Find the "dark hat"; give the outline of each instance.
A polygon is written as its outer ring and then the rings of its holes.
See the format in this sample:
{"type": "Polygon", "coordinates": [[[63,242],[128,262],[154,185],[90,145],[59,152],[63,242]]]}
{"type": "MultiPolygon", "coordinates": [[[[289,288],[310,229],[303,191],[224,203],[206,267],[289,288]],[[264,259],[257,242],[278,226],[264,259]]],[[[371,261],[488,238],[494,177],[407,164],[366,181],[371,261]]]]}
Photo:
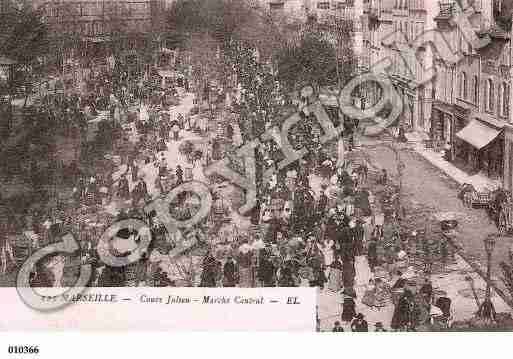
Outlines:
{"type": "Polygon", "coordinates": [[[335,321],[334,325],[336,326],[340,326],[340,322],[339,321],[335,321]]]}
{"type": "Polygon", "coordinates": [[[378,328],[383,328],[383,326],[382,322],[377,322],[376,324],[375,322],[375,327],[378,328]]]}

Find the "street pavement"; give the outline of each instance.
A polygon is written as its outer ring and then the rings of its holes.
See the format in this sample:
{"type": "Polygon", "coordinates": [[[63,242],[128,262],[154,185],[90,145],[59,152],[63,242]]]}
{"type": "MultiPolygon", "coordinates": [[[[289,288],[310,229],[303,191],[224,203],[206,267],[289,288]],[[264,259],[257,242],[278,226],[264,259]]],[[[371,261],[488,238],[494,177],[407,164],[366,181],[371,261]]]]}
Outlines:
{"type": "MultiPolygon", "coordinates": [[[[403,198],[413,204],[417,204],[430,209],[434,212],[456,212],[462,214],[458,226],[459,242],[465,254],[465,258],[471,258],[484,266],[486,262],[483,239],[488,235],[498,233],[496,225],[490,221],[484,209],[474,209],[466,207],[457,196],[458,185],[446,175],[425,160],[418,154],[410,150],[401,150],[401,158],[405,165],[404,175],[402,180],[403,186],[403,198]]],[[[373,163],[379,167],[387,169],[388,173],[397,176],[396,160],[393,151],[382,146],[363,148],[373,163]]],[[[500,273],[499,262],[508,260],[508,250],[512,240],[506,236],[497,241],[492,260],[492,273],[497,277],[500,273]]]]}
{"type": "MultiPolygon", "coordinates": [[[[453,314],[453,321],[462,321],[471,319],[478,310],[478,305],[472,291],[470,282],[473,282],[474,290],[480,303],[483,301],[486,288],[486,281],[474,271],[465,260],[456,254],[455,262],[447,267],[445,273],[432,275],[431,279],[434,291],[444,291],[452,301],[451,309],[453,314]]],[[[319,315],[321,331],[331,331],[335,321],[340,321],[345,331],[350,331],[350,325],[341,321],[342,305],[343,298],[341,294],[326,290],[322,290],[319,294],[319,315]]],[[[369,331],[373,331],[375,323],[381,322],[386,330],[390,330],[390,325],[393,314],[394,307],[390,300],[385,307],[379,310],[373,309],[362,303],[361,300],[366,289],[365,287],[357,287],[355,290],[357,294],[356,303],[356,311],[364,315],[369,325],[369,331]]],[[[492,294],[491,298],[497,313],[513,313],[513,311],[505,301],[492,289],[492,294]]],[[[357,279],[360,274],[356,273],[357,279]]]]}

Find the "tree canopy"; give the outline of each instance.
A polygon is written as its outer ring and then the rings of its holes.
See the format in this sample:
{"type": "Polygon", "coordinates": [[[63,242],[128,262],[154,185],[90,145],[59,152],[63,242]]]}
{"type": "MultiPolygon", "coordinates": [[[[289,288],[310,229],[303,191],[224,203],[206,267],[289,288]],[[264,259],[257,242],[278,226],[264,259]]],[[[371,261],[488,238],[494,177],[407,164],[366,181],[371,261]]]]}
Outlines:
{"type": "Polygon", "coordinates": [[[41,12],[33,8],[30,3],[24,4],[20,7],[16,6],[13,1],[11,4],[5,8],[6,12],[2,14],[2,20],[0,23],[0,54],[12,59],[21,64],[31,64],[43,55],[47,54],[49,41],[48,35],[49,31],[42,18],[41,12]]]}
{"type": "Polygon", "coordinates": [[[336,85],[339,81],[342,86],[348,81],[353,72],[353,54],[350,23],[346,24],[336,24],[332,26],[319,26],[314,22],[305,27],[296,41],[289,41],[277,55],[278,79],[290,89],[294,89],[297,85],[310,84],[316,86],[336,85]]]}

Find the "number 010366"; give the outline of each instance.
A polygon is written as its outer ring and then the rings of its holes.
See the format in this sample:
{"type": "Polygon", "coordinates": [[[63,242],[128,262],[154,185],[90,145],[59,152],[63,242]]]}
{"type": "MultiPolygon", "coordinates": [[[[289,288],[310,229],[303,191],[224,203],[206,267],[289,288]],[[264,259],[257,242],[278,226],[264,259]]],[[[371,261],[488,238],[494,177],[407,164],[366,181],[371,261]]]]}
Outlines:
{"type": "Polygon", "coordinates": [[[39,352],[39,346],[33,345],[12,345],[8,346],[8,353],[11,354],[38,354],[39,352]]]}

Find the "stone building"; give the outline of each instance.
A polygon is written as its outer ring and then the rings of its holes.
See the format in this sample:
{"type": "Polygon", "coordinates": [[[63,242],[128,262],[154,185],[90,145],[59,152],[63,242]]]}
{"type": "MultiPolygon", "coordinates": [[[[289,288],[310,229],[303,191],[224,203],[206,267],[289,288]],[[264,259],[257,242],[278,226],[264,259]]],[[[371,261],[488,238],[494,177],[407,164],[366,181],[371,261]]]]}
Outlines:
{"type": "MultiPolygon", "coordinates": [[[[429,120],[431,115],[432,89],[430,83],[425,81],[425,74],[421,67],[428,66],[432,61],[432,55],[430,49],[426,46],[420,46],[412,47],[413,42],[423,37],[430,29],[434,28],[433,20],[436,14],[433,7],[433,2],[425,0],[364,0],[362,22],[363,44],[363,50],[360,73],[368,72],[379,61],[388,60],[390,65],[382,74],[392,81],[396,90],[403,100],[404,110],[400,118],[402,124],[407,130],[423,132],[429,132],[429,120]],[[415,49],[413,51],[404,51],[405,48],[415,49]]],[[[369,84],[363,94],[364,102],[368,106],[377,102],[382,94],[377,84],[369,84]]]]}
{"type": "MultiPolygon", "coordinates": [[[[513,188],[513,132],[511,122],[511,87],[512,51],[510,42],[512,2],[497,0],[475,0],[469,2],[468,8],[461,9],[466,2],[458,0],[444,0],[437,2],[425,0],[365,0],[362,21],[364,51],[359,72],[364,73],[380,60],[389,59],[390,65],[382,74],[393,84],[403,101],[403,111],[399,124],[415,132],[429,136],[428,145],[433,144],[436,149],[450,149],[448,159],[460,168],[470,173],[480,173],[500,182],[508,189],[513,188]],[[470,23],[470,33],[453,20],[463,15],[470,23]],[[409,45],[414,51],[403,51],[409,45]],[[434,71],[426,71],[430,66],[434,71]]],[[[380,99],[381,93],[379,85],[370,83],[362,90],[365,106],[370,106],[380,99]]]]}
{"type": "Polygon", "coordinates": [[[125,32],[142,33],[148,33],[162,30],[165,5],[165,0],[138,0],[134,1],[116,0],[54,0],[52,1],[37,1],[37,6],[42,10],[46,21],[52,28],[62,32],[70,32],[77,33],[84,37],[99,38],[108,36],[111,32],[121,30],[125,32]]]}
{"type": "Polygon", "coordinates": [[[490,43],[480,48],[475,48],[467,41],[464,33],[449,21],[457,9],[455,1],[447,1],[440,4],[439,13],[436,19],[438,29],[450,43],[454,52],[458,54],[458,62],[450,62],[435,58],[437,75],[431,125],[431,136],[436,145],[442,143],[451,146],[451,161],[459,167],[470,173],[481,173],[504,184],[507,188],[511,189],[513,174],[511,154],[513,150],[513,139],[510,123],[511,52],[510,31],[497,23],[495,19],[503,14],[501,1],[481,0],[473,4],[475,14],[470,18],[472,26],[478,36],[482,39],[488,38],[490,43]]]}

